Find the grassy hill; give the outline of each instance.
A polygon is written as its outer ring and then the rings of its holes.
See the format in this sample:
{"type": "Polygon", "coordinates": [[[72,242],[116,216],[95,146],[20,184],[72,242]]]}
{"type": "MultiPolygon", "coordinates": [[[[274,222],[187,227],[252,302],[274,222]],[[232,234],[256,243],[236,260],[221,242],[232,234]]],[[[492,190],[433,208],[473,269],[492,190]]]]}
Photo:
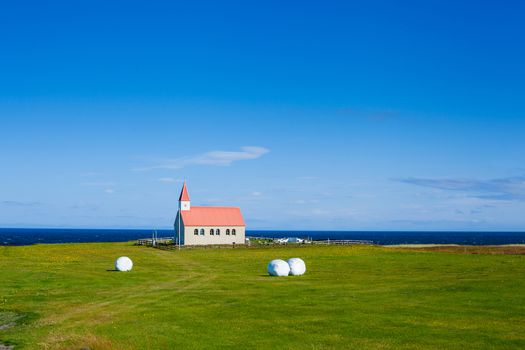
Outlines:
{"type": "Polygon", "coordinates": [[[222,249],[199,249],[176,251],[164,251],[122,243],[80,244],[40,245],[20,247],[0,247],[0,342],[12,344],[18,349],[171,349],[179,348],[310,349],[368,348],[373,349],[436,349],[525,348],[525,255],[460,254],[374,247],[343,247],[331,246],[222,249]],[[266,276],[266,265],[273,258],[301,257],[306,261],[308,270],[304,276],[280,278],[266,276]],[[113,272],[113,261],[124,254],[134,261],[134,270],[128,273],[113,272]]]}

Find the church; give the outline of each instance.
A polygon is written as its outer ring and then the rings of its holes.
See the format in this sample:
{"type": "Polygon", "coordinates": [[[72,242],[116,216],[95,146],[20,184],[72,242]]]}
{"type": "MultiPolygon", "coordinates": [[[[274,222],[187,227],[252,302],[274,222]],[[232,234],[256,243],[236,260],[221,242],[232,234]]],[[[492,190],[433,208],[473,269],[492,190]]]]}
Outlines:
{"type": "Polygon", "coordinates": [[[234,207],[191,206],[188,192],[186,182],[184,182],[179,199],[179,209],[174,223],[175,233],[175,243],[182,245],[220,245],[245,244],[245,224],[239,207],[234,207]]]}

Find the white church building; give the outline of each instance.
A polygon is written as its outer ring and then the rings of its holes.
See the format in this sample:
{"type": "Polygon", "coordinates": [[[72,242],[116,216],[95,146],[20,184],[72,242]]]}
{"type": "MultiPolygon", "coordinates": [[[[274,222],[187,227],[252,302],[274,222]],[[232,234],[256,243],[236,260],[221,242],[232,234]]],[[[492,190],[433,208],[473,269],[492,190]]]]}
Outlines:
{"type": "Polygon", "coordinates": [[[245,243],[245,224],[239,207],[221,207],[199,206],[191,206],[190,199],[187,188],[186,183],[184,183],[179,199],[179,209],[174,223],[175,233],[175,243],[183,245],[213,245],[226,244],[228,245],[245,243]]]}

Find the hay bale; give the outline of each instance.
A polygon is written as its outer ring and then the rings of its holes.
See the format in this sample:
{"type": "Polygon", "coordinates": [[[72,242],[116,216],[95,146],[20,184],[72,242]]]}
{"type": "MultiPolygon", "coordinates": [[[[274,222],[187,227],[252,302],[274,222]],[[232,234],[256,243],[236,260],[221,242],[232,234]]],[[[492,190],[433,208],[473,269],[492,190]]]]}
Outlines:
{"type": "Polygon", "coordinates": [[[289,272],[290,272],[290,268],[287,262],[283,260],[279,259],[276,259],[271,261],[268,265],[268,273],[272,276],[277,276],[281,277],[284,276],[288,276],[289,272]]]}
{"type": "Polygon", "coordinates": [[[299,276],[297,275],[302,275],[305,273],[306,269],[305,263],[302,259],[298,258],[292,258],[288,260],[288,264],[290,268],[290,275],[299,276]]]}
{"type": "Polygon", "coordinates": [[[132,268],[133,267],[133,263],[129,257],[123,256],[124,257],[119,257],[115,262],[115,269],[119,271],[130,271],[132,268]]]}

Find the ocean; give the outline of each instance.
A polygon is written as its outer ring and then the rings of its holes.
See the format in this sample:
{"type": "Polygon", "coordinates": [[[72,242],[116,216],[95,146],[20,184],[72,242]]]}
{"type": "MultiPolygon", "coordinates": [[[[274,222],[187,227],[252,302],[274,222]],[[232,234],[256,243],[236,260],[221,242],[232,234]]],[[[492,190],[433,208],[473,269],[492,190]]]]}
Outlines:
{"type": "MultiPolygon", "coordinates": [[[[367,240],[380,245],[405,244],[449,244],[482,245],[525,244],[525,232],[460,232],[408,231],[299,231],[277,230],[247,230],[247,236],[260,237],[299,237],[304,238],[308,237],[315,240],[324,240],[328,239],[335,240],[345,239],[352,240],[367,240]]],[[[115,242],[130,241],[142,238],[152,237],[153,230],[133,229],[50,229],[18,228],[0,228],[0,245],[27,245],[41,243],[69,243],[92,242],[115,242]]],[[[170,237],[174,235],[174,230],[157,230],[157,237],[170,237]]]]}

